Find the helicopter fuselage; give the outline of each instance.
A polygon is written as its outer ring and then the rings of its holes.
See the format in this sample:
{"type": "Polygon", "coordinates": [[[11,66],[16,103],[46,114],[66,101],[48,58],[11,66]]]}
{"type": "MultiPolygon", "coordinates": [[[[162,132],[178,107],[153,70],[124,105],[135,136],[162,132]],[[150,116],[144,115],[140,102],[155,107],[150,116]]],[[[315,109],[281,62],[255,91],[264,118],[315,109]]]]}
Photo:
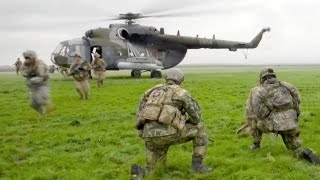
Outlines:
{"type": "Polygon", "coordinates": [[[84,59],[90,63],[93,59],[92,54],[94,52],[98,52],[107,64],[107,70],[119,70],[123,69],[138,70],[145,70],[149,71],[163,69],[167,69],[178,65],[184,58],[188,49],[210,48],[211,49],[228,49],[231,51],[235,51],[242,48],[256,48],[260,42],[264,33],[265,32],[271,30],[268,28],[262,29],[258,35],[253,40],[248,43],[233,41],[219,40],[214,38],[210,39],[184,36],[180,36],[179,31],[178,31],[177,35],[169,35],[164,33],[164,29],[157,30],[155,27],[149,26],[142,26],[138,24],[129,23],[127,24],[112,24],[107,28],[100,28],[88,30],[82,38],[74,39],[61,42],[52,55],[51,59],[53,63],[59,66],[69,67],[72,63],[75,52],[80,53],[84,59]]]}
{"type": "Polygon", "coordinates": [[[52,62],[57,65],[69,67],[73,60],[73,56],[75,52],[79,52],[87,62],[92,62],[91,52],[97,51],[107,63],[107,70],[133,69],[146,70],[164,69],[174,67],[182,61],[187,51],[187,48],[179,44],[171,43],[167,43],[159,41],[152,41],[152,37],[159,35],[160,33],[156,28],[147,26],[142,26],[134,24],[129,25],[123,24],[111,24],[109,28],[100,28],[89,30],[86,32],[84,37],[61,42],[54,52],[52,54],[52,62]]]}

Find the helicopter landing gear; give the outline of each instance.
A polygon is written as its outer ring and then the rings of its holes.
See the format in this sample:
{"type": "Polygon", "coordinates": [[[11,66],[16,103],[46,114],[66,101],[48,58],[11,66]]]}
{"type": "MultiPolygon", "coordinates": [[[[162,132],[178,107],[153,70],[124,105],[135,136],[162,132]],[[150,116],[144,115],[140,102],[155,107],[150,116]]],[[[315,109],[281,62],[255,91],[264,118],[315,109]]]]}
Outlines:
{"type": "Polygon", "coordinates": [[[153,70],[151,72],[151,78],[161,78],[162,76],[162,75],[161,71],[153,70]]]}
{"type": "Polygon", "coordinates": [[[138,78],[142,77],[141,76],[141,71],[139,70],[132,70],[131,73],[131,77],[138,78]]]}

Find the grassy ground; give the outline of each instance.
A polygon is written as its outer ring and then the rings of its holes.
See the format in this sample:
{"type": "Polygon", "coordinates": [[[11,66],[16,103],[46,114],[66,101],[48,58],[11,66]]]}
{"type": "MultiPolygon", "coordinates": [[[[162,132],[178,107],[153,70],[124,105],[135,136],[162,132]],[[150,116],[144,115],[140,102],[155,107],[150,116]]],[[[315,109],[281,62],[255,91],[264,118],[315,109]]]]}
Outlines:
{"type": "MultiPolygon", "coordinates": [[[[142,140],[138,138],[134,128],[135,120],[135,111],[141,95],[145,90],[164,81],[151,79],[146,76],[141,79],[131,79],[128,72],[109,72],[106,86],[100,89],[95,88],[95,82],[91,80],[91,99],[87,101],[81,101],[75,90],[71,79],[55,74],[51,79],[52,99],[56,109],[43,120],[28,105],[27,91],[22,78],[8,73],[0,75],[0,179],[129,179],[130,164],[135,163],[144,164],[145,160],[144,144],[142,140]]],[[[243,113],[245,100],[250,89],[258,83],[258,76],[260,68],[185,68],[186,78],[184,85],[199,103],[202,109],[203,117],[209,136],[215,140],[215,144],[210,142],[205,163],[214,168],[214,172],[210,174],[194,174],[190,169],[192,147],[191,143],[171,147],[168,154],[167,167],[157,169],[155,175],[147,179],[320,179],[320,167],[311,166],[308,162],[296,159],[285,148],[280,138],[272,135],[264,135],[261,151],[251,152],[247,149],[251,142],[251,137],[237,137],[234,132],[244,121],[243,113]]],[[[301,131],[304,146],[310,147],[320,155],[320,125],[319,121],[320,113],[320,67],[282,67],[277,69],[279,78],[295,85],[300,89],[302,96],[302,115],[300,119],[301,131]]]]}

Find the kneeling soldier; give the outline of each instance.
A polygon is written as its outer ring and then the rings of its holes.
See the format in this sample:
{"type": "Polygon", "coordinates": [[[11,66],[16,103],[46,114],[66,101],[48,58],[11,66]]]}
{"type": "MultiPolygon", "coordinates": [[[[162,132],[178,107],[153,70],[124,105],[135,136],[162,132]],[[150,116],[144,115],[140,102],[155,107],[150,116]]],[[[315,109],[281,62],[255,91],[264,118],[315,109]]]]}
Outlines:
{"type": "Polygon", "coordinates": [[[261,134],[271,132],[281,135],[283,141],[288,149],[294,152],[297,156],[305,159],[314,164],[319,164],[320,162],[319,158],[308,148],[301,148],[301,144],[299,138],[300,133],[299,129],[298,118],[300,114],[300,95],[298,89],[286,82],[278,81],[275,73],[273,69],[268,68],[261,71],[260,76],[260,86],[253,88],[250,94],[248,104],[249,108],[248,109],[252,111],[252,116],[247,118],[251,119],[251,131],[253,138],[253,145],[250,147],[252,151],[260,148],[260,143],[263,135],[261,134]]]}
{"type": "MultiPolygon", "coordinates": [[[[146,151],[146,171],[151,172],[157,163],[165,163],[167,151],[171,145],[185,143],[189,141],[193,141],[193,152],[191,168],[196,172],[205,173],[213,171],[202,164],[206,153],[208,140],[201,117],[200,107],[187,91],[180,86],[184,79],[183,73],[177,69],[170,69],[166,71],[166,83],[154,87],[145,92],[140,102],[136,127],[140,136],[144,139],[146,151]]],[[[133,165],[131,171],[132,176],[141,176],[142,168],[136,165],[133,165]]]]}

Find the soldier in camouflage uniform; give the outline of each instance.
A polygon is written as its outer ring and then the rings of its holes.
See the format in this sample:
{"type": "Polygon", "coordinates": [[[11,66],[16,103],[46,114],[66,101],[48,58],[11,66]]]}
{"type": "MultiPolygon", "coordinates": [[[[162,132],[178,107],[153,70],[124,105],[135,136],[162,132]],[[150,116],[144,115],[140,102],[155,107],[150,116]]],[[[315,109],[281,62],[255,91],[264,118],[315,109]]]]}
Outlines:
{"type": "Polygon", "coordinates": [[[17,61],[12,65],[15,65],[16,69],[16,73],[18,76],[18,74],[20,70],[22,65],[22,60],[21,62],[20,58],[17,58],[17,61]]]}
{"type": "Polygon", "coordinates": [[[48,66],[42,61],[38,59],[36,53],[33,51],[26,51],[22,54],[25,59],[25,60],[23,64],[21,73],[26,79],[25,83],[29,89],[30,93],[30,103],[31,107],[37,111],[41,116],[46,116],[47,112],[51,110],[50,92],[48,84],[49,80],[48,70],[48,66]]]}
{"type": "Polygon", "coordinates": [[[103,84],[103,82],[105,78],[105,70],[107,65],[106,64],[104,60],[99,57],[101,56],[97,53],[94,53],[94,59],[91,64],[93,70],[97,80],[97,87],[101,87],[103,84]]]}
{"type": "Polygon", "coordinates": [[[69,68],[60,66],[59,68],[60,72],[63,76],[68,75],[68,69],[69,68]]]}
{"type": "MultiPolygon", "coordinates": [[[[141,138],[143,138],[145,142],[146,152],[146,171],[151,172],[157,163],[165,163],[167,152],[170,146],[187,142],[192,140],[193,144],[192,169],[197,172],[204,173],[210,172],[213,170],[207,167],[202,164],[204,158],[207,150],[207,144],[208,140],[203,123],[201,120],[201,114],[200,107],[187,91],[180,86],[184,79],[183,73],[177,69],[170,69],[166,71],[166,83],[164,84],[158,85],[146,91],[141,100],[138,110],[137,126],[136,127],[141,138]]],[[[138,166],[133,166],[133,172],[138,166]]]]}
{"type": "Polygon", "coordinates": [[[251,90],[248,102],[247,111],[247,117],[248,121],[251,126],[251,131],[253,138],[253,145],[250,147],[252,151],[260,148],[260,143],[262,138],[262,134],[270,132],[281,135],[283,141],[288,149],[294,152],[299,157],[304,158],[315,164],[319,164],[320,162],[318,157],[308,148],[301,148],[301,143],[299,139],[299,134],[300,134],[298,122],[298,118],[300,114],[300,95],[298,89],[289,83],[277,80],[276,75],[273,69],[267,68],[260,72],[260,85],[251,90]]]}
{"type": "Polygon", "coordinates": [[[55,69],[55,67],[56,66],[52,65],[50,66],[49,67],[49,73],[54,73],[55,69]]]}
{"type": "Polygon", "coordinates": [[[74,61],[72,64],[70,68],[69,76],[73,76],[77,92],[80,94],[81,99],[88,99],[89,97],[89,93],[90,89],[89,80],[88,81],[89,76],[90,64],[83,60],[80,54],[81,53],[75,53],[74,57],[74,61]]]}

